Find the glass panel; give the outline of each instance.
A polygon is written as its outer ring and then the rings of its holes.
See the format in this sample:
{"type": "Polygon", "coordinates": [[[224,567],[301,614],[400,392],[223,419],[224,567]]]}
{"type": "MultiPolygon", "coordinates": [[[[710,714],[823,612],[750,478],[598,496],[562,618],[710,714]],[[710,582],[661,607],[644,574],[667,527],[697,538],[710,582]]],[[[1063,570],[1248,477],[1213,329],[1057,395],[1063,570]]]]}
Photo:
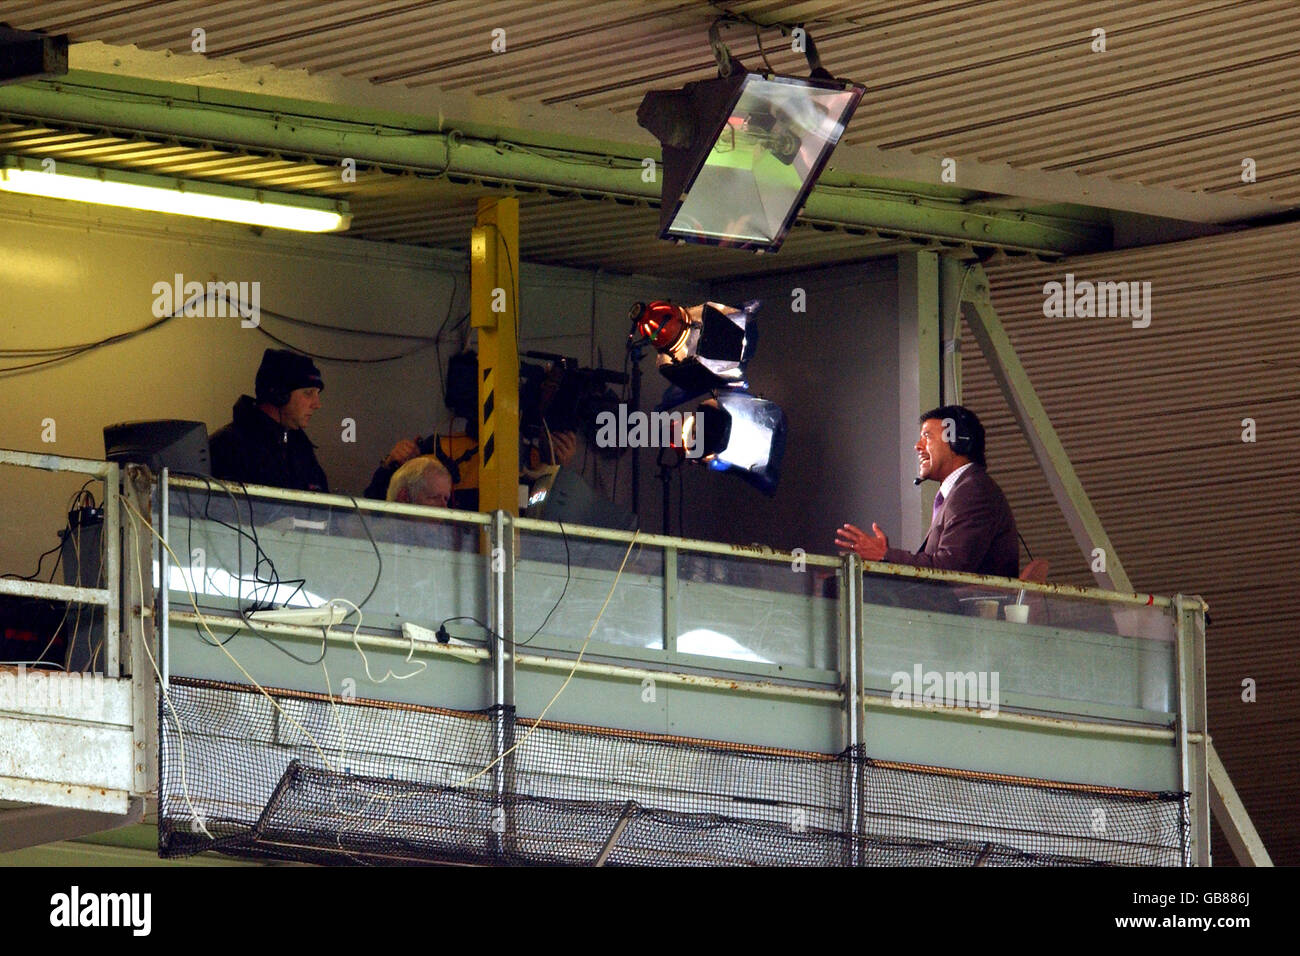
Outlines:
{"type": "Polygon", "coordinates": [[[827,89],[792,78],[766,78],[754,73],[746,76],[737,101],[713,144],[668,231],[673,235],[769,246],[779,239],[831,150],[836,146],[860,94],[860,90],[827,89]]]}
{"type": "MultiPolygon", "coordinates": [[[[399,515],[259,498],[236,491],[228,493],[216,484],[206,490],[170,489],[170,543],[185,567],[171,569],[172,608],[181,612],[190,608],[185,591],[193,587],[200,607],[244,611],[273,607],[317,607],[334,598],[361,606],[364,628],[398,629],[407,621],[432,629],[454,616],[486,621],[485,558],[479,554],[479,526],[454,523],[431,515],[399,515]]],[[[448,628],[476,638],[483,636],[472,620],[448,628]]]]}
{"type": "Polygon", "coordinates": [[[864,576],[865,663],[868,687],[890,692],[896,701],[912,699],[989,709],[999,706],[997,698],[1010,695],[1083,703],[1060,712],[1087,713],[1090,705],[1165,713],[1175,710],[1174,619],[1168,609],[1130,606],[1067,594],[1022,591],[1012,586],[958,584],[873,574],[864,576]],[[953,696],[964,688],[965,699],[947,699],[953,696]]]}
{"type": "MultiPolygon", "coordinates": [[[[589,540],[558,532],[520,531],[515,574],[515,630],[518,640],[534,646],[546,646],[548,636],[585,640],[608,595],[628,547],[625,543],[589,540]]],[[[592,638],[593,642],[659,649],[663,648],[663,552],[638,542],[632,549],[616,589],[592,638]]]]}
{"type": "Polygon", "coordinates": [[[795,571],[790,564],[745,557],[682,552],[678,554],[677,645],[679,652],[724,658],[829,670],[836,669],[838,630],[836,570],[817,566],[795,571]]]}

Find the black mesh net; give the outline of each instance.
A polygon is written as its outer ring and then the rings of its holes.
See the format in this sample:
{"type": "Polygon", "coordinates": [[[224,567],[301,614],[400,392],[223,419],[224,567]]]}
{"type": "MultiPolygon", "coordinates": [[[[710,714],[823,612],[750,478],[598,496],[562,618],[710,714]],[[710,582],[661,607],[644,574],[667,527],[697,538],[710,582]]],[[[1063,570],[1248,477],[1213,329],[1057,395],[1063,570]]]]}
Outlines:
{"type": "Polygon", "coordinates": [[[213,849],[236,855],[322,863],[381,864],[448,863],[558,865],[1186,865],[1187,855],[1186,796],[1059,784],[878,761],[852,750],[832,756],[546,722],[537,725],[506,710],[458,711],[173,678],[162,718],[159,812],[160,856],[175,857],[213,849]]]}

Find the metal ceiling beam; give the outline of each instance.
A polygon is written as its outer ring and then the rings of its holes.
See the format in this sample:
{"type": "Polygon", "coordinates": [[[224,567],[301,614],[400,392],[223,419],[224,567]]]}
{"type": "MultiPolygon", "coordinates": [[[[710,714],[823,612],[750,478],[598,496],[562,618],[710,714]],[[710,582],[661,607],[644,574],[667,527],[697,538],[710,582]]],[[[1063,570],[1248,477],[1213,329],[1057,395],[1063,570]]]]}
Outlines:
{"type": "MultiPolygon", "coordinates": [[[[450,175],[481,181],[659,201],[660,176],[646,183],[643,162],[630,148],[623,155],[587,154],[472,138],[452,130],[419,130],[420,117],[408,117],[404,126],[391,128],[282,112],[250,98],[249,105],[221,104],[198,98],[200,91],[190,87],[140,83],[126,90],[120,80],[107,88],[85,75],[72,75],[67,82],[50,82],[0,88],[0,114],[31,121],[273,153],[305,156],[324,163],[338,163],[349,157],[359,166],[379,166],[433,176],[450,175]]],[[[923,195],[901,187],[888,191],[852,186],[845,177],[829,173],[810,197],[800,218],[804,221],[857,230],[1056,255],[1110,248],[1110,226],[1095,222],[1016,211],[972,207],[950,195],[923,195]]]]}
{"type": "MultiPolygon", "coordinates": [[[[394,84],[378,84],[325,71],[313,72],[192,55],[105,44],[97,41],[73,45],[71,65],[75,70],[203,87],[207,96],[238,93],[292,97],[344,115],[385,110],[412,116],[436,117],[475,135],[541,141],[545,137],[589,144],[593,148],[636,147],[650,139],[629,114],[544,106],[504,95],[479,95],[464,89],[449,94],[435,87],[409,88],[394,84]]],[[[1157,185],[1120,181],[1101,176],[1013,167],[1007,163],[984,163],[967,156],[959,157],[960,181],[966,189],[1044,204],[1065,203],[1201,223],[1226,223],[1252,220],[1288,209],[1283,204],[1222,193],[1193,192],[1157,185]]],[[[868,145],[841,145],[834,155],[834,169],[843,175],[870,176],[937,186],[943,185],[940,156],[903,149],[881,150],[868,145]]]]}
{"type": "Polygon", "coordinates": [[[1011,409],[1086,561],[1097,570],[1092,571],[1099,588],[1132,594],[1131,582],[1087,494],[992,305],[989,295],[989,281],[982,267],[974,266],[962,300],[963,312],[1008,405],[1011,409]],[[1094,548],[1104,553],[1104,564],[1097,562],[1094,548]]]}

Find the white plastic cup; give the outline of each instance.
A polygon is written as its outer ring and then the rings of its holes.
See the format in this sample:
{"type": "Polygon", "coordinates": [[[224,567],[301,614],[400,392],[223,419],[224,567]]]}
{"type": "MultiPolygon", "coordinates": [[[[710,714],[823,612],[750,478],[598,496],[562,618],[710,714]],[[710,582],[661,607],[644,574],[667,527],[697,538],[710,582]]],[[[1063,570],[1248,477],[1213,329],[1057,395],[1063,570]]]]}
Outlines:
{"type": "Polygon", "coordinates": [[[1006,620],[1011,622],[1024,624],[1028,622],[1029,612],[1029,607],[1026,605],[1009,604],[1004,606],[1003,611],[1006,620]]]}

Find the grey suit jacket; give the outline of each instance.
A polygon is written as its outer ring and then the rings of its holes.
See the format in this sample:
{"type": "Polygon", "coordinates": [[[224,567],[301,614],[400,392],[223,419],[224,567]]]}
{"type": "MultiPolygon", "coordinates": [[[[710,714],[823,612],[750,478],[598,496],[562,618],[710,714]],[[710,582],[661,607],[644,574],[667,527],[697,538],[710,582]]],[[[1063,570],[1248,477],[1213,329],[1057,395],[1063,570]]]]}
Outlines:
{"type": "Polygon", "coordinates": [[[888,549],[882,560],[887,562],[939,569],[1017,578],[1019,574],[1019,550],[1014,517],[1005,496],[983,467],[973,463],[957,480],[933,521],[921,548],[915,554],[896,548],[888,549]]]}

